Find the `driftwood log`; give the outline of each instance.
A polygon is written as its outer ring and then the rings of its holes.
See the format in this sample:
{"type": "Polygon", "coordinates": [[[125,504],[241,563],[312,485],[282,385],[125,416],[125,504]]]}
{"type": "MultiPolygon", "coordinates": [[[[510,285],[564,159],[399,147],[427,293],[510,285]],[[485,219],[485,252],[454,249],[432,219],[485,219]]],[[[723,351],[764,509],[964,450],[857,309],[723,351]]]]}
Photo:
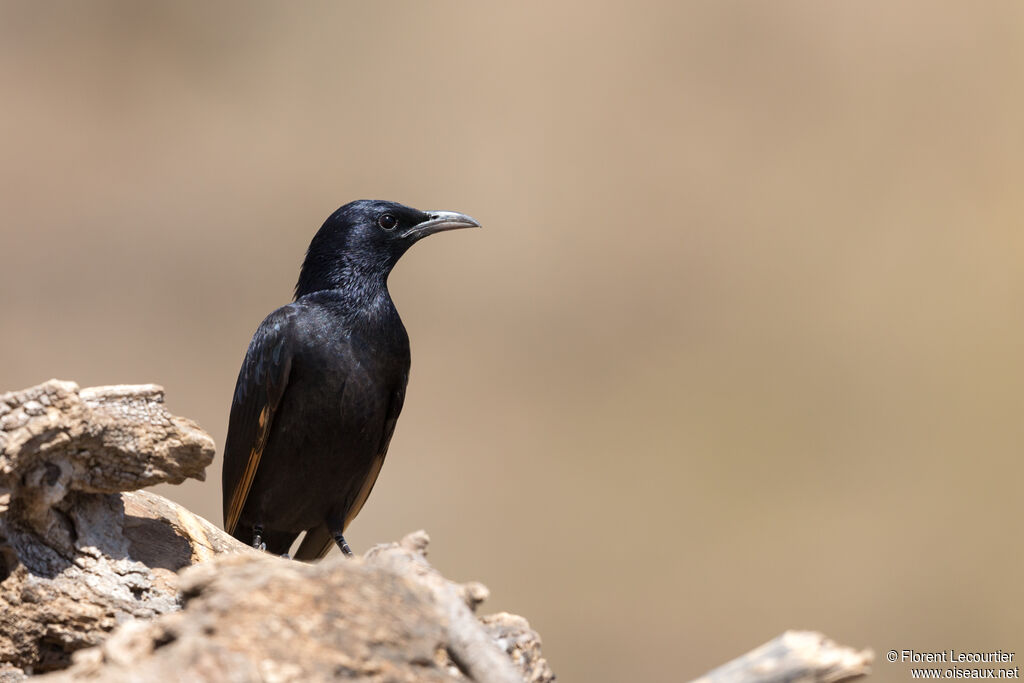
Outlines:
{"type": "MultiPolygon", "coordinates": [[[[481,583],[456,584],[441,576],[426,560],[427,534],[418,531],[395,543],[375,547],[360,558],[331,557],[313,566],[256,552],[175,503],[140,489],[162,482],[179,483],[189,477],[202,480],[214,454],[213,440],[192,421],[171,415],[163,406],[163,389],[154,385],[79,388],[75,383],[53,380],[32,388],[0,395],[0,683],[38,676],[54,681],[309,681],[345,678],[386,681],[477,681],[547,683],[555,677],[540,651],[540,638],[523,617],[502,613],[478,618],[474,610],[489,594],[481,583]]],[[[865,673],[871,655],[838,648],[815,634],[789,634],[703,677],[699,683],[762,681],[842,681],[865,673]]]]}

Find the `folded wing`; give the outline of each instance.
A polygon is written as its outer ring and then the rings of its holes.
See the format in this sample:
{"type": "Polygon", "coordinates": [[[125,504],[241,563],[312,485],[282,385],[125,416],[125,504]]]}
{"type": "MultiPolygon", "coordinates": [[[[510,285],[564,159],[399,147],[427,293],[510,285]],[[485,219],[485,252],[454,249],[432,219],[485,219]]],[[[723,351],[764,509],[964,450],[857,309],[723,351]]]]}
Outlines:
{"type": "Polygon", "coordinates": [[[285,395],[293,357],[292,337],[289,333],[294,312],[289,305],[274,312],[264,320],[252,338],[238,377],[231,409],[223,463],[223,506],[225,529],[228,533],[234,533],[271,432],[275,415],[285,395]]]}

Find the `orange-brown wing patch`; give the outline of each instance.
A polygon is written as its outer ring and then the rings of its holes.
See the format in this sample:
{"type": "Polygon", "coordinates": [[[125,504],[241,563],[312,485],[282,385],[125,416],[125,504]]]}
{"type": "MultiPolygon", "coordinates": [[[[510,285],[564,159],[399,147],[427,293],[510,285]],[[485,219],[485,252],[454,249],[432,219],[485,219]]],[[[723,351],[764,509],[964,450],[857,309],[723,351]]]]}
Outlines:
{"type": "Polygon", "coordinates": [[[238,522],[269,436],[272,420],[272,412],[270,406],[264,406],[259,414],[256,441],[250,453],[243,475],[233,490],[225,525],[227,533],[233,533],[238,522]]]}

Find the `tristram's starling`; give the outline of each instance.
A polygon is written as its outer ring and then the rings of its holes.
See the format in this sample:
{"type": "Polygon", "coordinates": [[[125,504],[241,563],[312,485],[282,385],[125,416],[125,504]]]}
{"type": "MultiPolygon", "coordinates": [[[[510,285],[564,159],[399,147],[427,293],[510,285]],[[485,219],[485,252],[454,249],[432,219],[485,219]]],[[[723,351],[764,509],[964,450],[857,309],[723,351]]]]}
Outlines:
{"type": "Polygon", "coordinates": [[[256,330],[241,367],[232,402],[223,466],[223,506],[226,530],[241,541],[284,555],[301,531],[308,531],[295,555],[296,559],[316,559],[327,553],[332,543],[351,554],[342,534],[364,504],[378,476],[403,403],[410,364],[408,336],[386,287],[391,269],[410,246],[425,236],[445,230],[480,226],[473,218],[454,212],[424,212],[392,202],[361,200],[345,205],[330,216],[312,239],[302,266],[293,302],[271,313],[256,330]]]}

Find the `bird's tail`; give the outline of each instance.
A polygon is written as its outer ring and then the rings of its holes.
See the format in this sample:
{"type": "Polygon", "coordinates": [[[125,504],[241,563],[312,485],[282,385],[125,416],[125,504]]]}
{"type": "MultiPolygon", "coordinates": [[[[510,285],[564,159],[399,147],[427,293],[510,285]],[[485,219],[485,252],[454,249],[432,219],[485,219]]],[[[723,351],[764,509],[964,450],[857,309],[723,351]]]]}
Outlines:
{"type": "Polygon", "coordinates": [[[295,560],[305,561],[309,562],[320,559],[326,555],[334,544],[334,540],[326,524],[322,524],[318,526],[308,530],[294,555],[295,560]]]}

